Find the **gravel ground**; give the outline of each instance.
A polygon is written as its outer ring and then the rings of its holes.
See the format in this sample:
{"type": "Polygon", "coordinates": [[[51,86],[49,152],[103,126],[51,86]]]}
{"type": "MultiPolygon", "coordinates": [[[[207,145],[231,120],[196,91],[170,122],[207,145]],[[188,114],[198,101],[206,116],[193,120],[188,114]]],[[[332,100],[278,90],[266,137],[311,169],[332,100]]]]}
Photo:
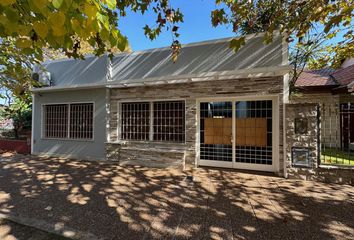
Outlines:
{"type": "Polygon", "coordinates": [[[0,239],[3,240],[67,240],[69,239],[59,236],[39,230],[38,229],[26,226],[7,220],[3,219],[0,219],[0,239]]]}
{"type": "Polygon", "coordinates": [[[90,238],[119,239],[270,239],[354,239],[354,186],[339,185],[297,180],[288,180],[261,173],[235,171],[222,169],[200,168],[193,172],[194,182],[187,181],[185,174],[175,169],[157,169],[132,166],[121,167],[113,163],[102,163],[53,158],[40,158],[32,156],[4,155],[0,159],[0,213],[28,219],[35,223],[47,223],[46,227],[51,226],[58,232],[68,232],[66,228],[78,230],[92,235],[72,234],[79,238],[86,239],[90,238]]]}

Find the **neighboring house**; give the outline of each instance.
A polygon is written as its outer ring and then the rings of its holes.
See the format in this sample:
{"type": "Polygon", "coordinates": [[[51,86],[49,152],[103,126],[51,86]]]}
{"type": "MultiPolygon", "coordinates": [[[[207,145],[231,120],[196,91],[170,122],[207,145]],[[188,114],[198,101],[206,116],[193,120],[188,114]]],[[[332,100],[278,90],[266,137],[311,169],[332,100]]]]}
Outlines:
{"type": "Polygon", "coordinates": [[[117,160],[121,163],[154,166],[188,165],[193,166],[199,165],[269,171],[282,175],[284,170],[283,135],[283,107],[287,97],[288,62],[287,45],[279,35],[275,36],[273,44],[263,45],[263,35],[248,35],[246,45],[236,53],[228,47],[231,39],[224,39],[188,44],[183,46],[176,63],[171,62],[171,48],[161,48],[137,52],[116,54],[111,61],[105,56],[99,58],[87,57],[86,61],[78,60],[60,60],[45,64],[52,86],[33,89],[33,139],[32,150],[33,154],[95,159],[117,160]]]}
{"type": "Polygon", "coordinates": [[[300,92],[291,97],[291,102],[316,103],[320,104],[321,116],[321,142],[328,147],[346,149],[352,144],[351,148],[354,149],[354,96],[351,92],[354,82],[354,62],[349,60],[343,62],[343,67],[337,70],[326,68],[328,69],[314,70],[305,70],[299,77],[295,85],[300,92]]]}

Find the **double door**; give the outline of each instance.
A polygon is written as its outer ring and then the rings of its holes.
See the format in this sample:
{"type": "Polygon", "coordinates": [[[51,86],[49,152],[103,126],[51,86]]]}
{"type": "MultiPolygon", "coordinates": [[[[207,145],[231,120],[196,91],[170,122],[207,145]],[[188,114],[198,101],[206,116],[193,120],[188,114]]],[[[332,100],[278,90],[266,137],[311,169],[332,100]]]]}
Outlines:
{"type": "Polygon", "coordinates": [[[275,131],[277,127],[276,121],[276,99],[272,98],[258,99],[236,99],[209,100],[205,101],[201,100],[197,102],[198,106],[198,136],[198,164],[204,166],[224,167],[265,171],[275,171],[275,131]]]}

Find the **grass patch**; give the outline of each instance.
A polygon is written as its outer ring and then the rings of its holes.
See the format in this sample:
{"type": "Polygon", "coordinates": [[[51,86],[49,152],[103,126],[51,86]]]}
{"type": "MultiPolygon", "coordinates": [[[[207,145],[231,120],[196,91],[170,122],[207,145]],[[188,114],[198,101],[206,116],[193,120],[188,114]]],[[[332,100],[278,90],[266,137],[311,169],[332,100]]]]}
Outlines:
{"type": "Polygon", "coordinates": [[[324,164],[343,165],[347,165],[354,166],[354,153],[352,152],[348,154],[348,152],[337,149],[331,148],[324,148],[326,149],[322,149],[321,158],[321,163],[324,164]]]}

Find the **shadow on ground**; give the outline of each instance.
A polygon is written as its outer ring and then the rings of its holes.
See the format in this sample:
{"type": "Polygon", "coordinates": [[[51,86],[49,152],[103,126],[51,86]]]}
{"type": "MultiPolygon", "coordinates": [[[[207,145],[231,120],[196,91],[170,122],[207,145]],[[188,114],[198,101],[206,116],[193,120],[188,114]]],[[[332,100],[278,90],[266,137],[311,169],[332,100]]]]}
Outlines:
{"type": "Polygon", "coordinates": [[[183,173],[175,169],[156,169],[130,166],[124,167],[106,163],[77,161],[55,158],[40,158],[32,156],[3,156],[0,160],[0,212],[52,223],[58,230],[64,226],[90,233],[108,239],[280,239],[354,239],[354,188],[350,186],[291,180],[270,176],[218,169],[199,169],[194,172],[194,181],[189,183],[183,173]]]}
{"type": "Polygon", "coordinates": [[[35,228],[19,224],[18,223],[3,219],[0,219],[0,239],[3,240],[69,240],[69,239],[49,233],[40,230],[35,228]]]}

